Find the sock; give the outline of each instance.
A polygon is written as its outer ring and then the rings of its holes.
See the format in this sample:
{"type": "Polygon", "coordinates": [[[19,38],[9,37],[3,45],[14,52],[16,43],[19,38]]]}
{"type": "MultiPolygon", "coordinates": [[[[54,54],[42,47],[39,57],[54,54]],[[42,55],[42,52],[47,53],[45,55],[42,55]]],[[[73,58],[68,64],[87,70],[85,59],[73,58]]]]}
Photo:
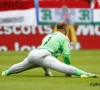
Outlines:
{"type": "Polygon", "coordinates": [[[5,71],[6,76],[7,75],[10,75],[11,73],[9,69],[5,71]]]}
{"type": "Polygon", "coordinates": [[[47,72],[48,74],[50,70],[48,68],[42,67],[47,75],[47,72]]]}
{"type": "Polygon", "coordinates": [[[79,69],[76,69],[74,72],[75,75],[79,76],[83,74],[87,74],[88,73],[79,69]]]}
{"type": "Polygon", "coordinates": [[[45,70],[47,70],[47,68],[43,67],[41,67],[45,70]]]}
{"type": "Polygon", "coordinates": [[[50,70],[49,69],[45,69],[45,72],[46,74],[50,72],[50,70]]]}

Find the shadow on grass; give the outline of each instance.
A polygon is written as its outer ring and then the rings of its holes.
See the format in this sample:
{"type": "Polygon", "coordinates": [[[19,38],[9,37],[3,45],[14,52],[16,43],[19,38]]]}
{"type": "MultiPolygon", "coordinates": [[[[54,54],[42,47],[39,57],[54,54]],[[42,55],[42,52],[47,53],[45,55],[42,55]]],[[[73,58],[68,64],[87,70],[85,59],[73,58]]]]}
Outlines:
{"type": "Polygon", "coordinates": [[[40,77],[47,78],[61,78],[59,77],[64,78],[81,78],[77,76],[46,76],[34,75],[11,75],[11,77],[36,77],[40,78],[38,77],[42,78],[40,77]]]}

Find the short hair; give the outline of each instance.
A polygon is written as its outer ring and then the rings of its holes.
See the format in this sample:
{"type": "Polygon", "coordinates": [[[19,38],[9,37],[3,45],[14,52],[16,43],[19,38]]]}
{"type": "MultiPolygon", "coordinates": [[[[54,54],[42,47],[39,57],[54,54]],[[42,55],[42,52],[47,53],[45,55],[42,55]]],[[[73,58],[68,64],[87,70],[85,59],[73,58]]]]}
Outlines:
{"type": "Polygon", "coordinates": [[[64,29],[65,27],[66,25],[67,27],[67,23],[65,21],[61,21],[57,23],[57,29],[64,29]]]}

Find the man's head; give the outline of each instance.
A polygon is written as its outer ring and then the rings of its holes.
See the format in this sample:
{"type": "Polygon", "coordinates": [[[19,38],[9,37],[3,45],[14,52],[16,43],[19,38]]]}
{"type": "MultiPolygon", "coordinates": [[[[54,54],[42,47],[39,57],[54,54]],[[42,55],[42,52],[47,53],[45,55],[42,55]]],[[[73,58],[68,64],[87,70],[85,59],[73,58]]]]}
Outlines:
{"type": "Polygon", "coordinates": [[[61,21],[57,23],[57,31],[59,31],[66,35],[68,32],[68,23],[64,21],[61,21]]]}

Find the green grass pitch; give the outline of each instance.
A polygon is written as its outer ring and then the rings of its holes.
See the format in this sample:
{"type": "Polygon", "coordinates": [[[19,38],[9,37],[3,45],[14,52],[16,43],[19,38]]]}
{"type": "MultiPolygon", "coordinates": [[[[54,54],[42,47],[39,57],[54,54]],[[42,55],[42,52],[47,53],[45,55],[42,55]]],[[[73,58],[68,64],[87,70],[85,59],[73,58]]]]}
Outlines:
{"type": "MultiPolygon", "coordinates": [[[[100,78],[88,78],[70,77],[64,77],[66,76],[62,73],[55,71],[51,70],[54,76],[55,77],[46,77],[44,76],[44,72],[42,68],[35,68],[37,69],[32,69],[21,73],[9,76],[1,76],[0,74],[0,90],[100,90],[100,78]]],[[[71,51],[71,59],[72,65],[85,71],[98,74],[100,75],[100,50],[86,50],[74,51],[75,50],[71,51]]],[[[27,56],[29,52],[28,51],[22,52],[15,52],[11,51],[9,52],[0,52],[0,73],[4,70],[8,69],[10,66],[16,63],[20,62],[27,56]]],[[[60,55],[59,60],[63,61],[61,56],[60,55]]]]}

